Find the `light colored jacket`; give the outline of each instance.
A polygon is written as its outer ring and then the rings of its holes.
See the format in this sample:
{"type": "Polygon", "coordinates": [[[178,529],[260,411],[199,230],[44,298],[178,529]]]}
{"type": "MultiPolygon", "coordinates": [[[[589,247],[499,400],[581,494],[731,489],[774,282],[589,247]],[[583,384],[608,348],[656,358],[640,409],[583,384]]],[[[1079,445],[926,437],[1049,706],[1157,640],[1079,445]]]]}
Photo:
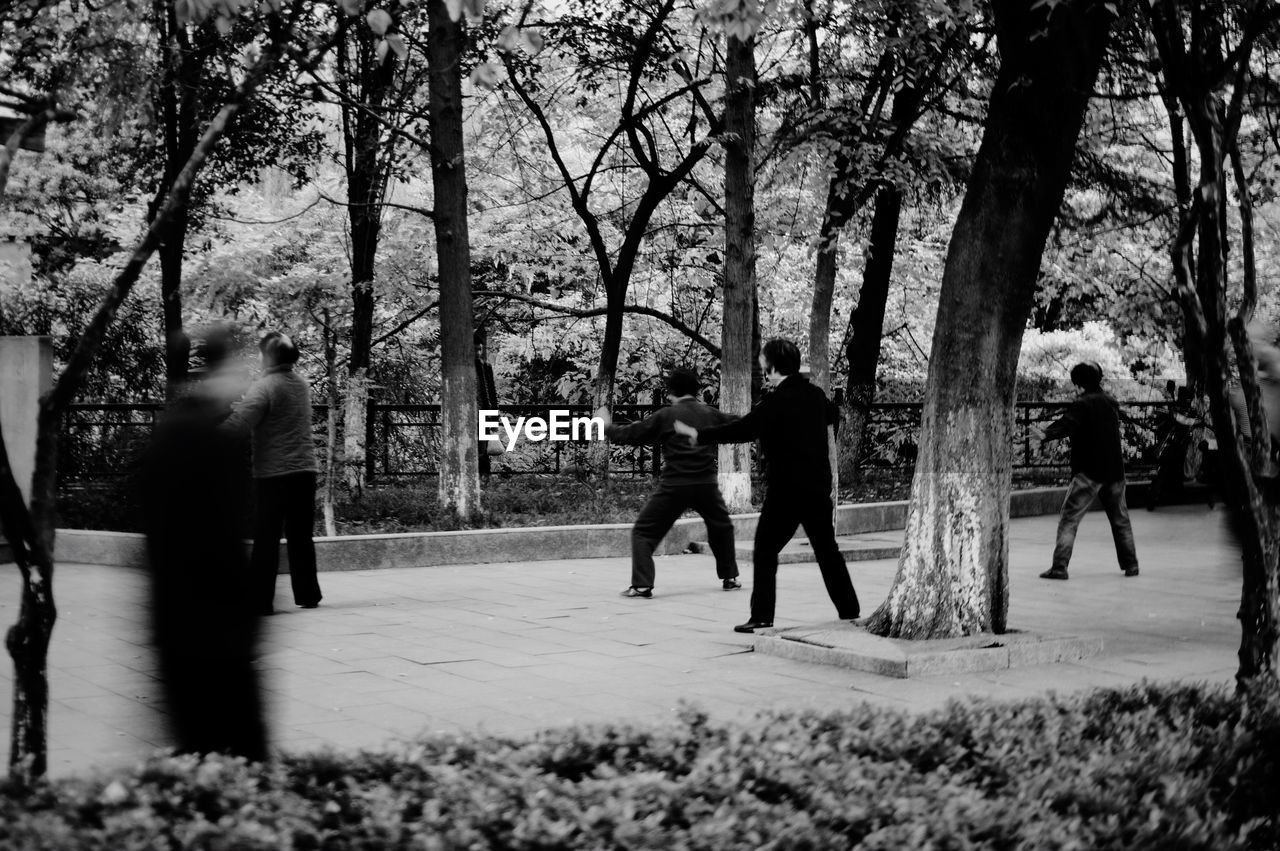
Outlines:
{"type": "Polygon", "coordinates": [[[278,366],[270,369],[251,385],[244,397],[234,408],[225,427],[241,432],[252,431],[253,474],[256,479],[302,472],[318,472],[318,466],[314,450],[310,394],[306,381],[292,371],[291,366],[278,366]]]}

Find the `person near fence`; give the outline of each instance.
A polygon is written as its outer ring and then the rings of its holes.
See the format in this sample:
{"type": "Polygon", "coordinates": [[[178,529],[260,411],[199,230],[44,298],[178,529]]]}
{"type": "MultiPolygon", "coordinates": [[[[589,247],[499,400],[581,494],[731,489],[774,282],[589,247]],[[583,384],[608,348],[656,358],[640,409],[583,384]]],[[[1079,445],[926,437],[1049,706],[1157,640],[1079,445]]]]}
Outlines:
{"type": "Polygon", "coordinates": [[[1127,577],[1139,576],[1139,567],[1131,524],[1125,498],[1126,483],[1119,423],[1120,419],[1118,402],[1101,388],[1102,370],[1096,363],[1079,363],[1070,372],[1071,380],[1080,392],[1065,414],[1046,429],[1044,441],[1069,439],[1072,478],[1061,510],[1051,568],[1040,574],[1041,579],[1068,580],[1068,569],[1079,524],[1095,498],[1099,497],[1110,524],[1120,568],[1127,577]]]}
{"type": "Polygon", "coordinates": [[[675,367],[668,372],[664,379],[669,405],[638,422],[625,425],[614,424],[608,407],[601,407],[595,414],[605,422],[605,435],[612,442],[627,445],[662,444],[663,463],[659,484],[640,511],[631,533],[632,572],[631,585],[620,594],[630,598],[652,598],[655,579],[654,550],[684,512],[692,508],[705,522],[709,546],[714,556],[717,575],[725,591],[741,589],[735,551],[734,528],[717,482],[718,458],[714,446],[693,446],[673,428],[677,422],[703,428],[730,422],[737,419],[697,400],[695,395],[702,384],[696,372],[686,367],[675,367]]]}
{"type": "MultiPolygon", "coordinates": [[[[254,666],[261,624],[252,594],[253,581],[243,541],[245,529],[244,495],[249,485],[242,440],[218,427],[226,415],[227,402],[223,387],[208,384],[197,374],[179,391],[159,418],[144,457],[140,479],[150,581],[152,630],[169,724],[177,750],[190,753],[221,752],[261,762],[267,755],[267,734],[258,673],[254,666]]],[[[171,344],[179,354],[187,347],[184,339],[171,344]]]]}
{"type": "Polygon", "coordinates": [[[832,474],[828,451],[827,428],[838,421],[838,411],[817,386],[800,374],[800,352],[795,344],[779,337],[764,344],[759,362],[772,390],[750,412],[735,422],[700,429],[677,422],[674,428],[695,444],[740,443],[760,439],[766,463],[766,493],[756,531],[753,550],[753,587],[748,621],[733,628],[745,634],[773,626],[776,603],[776,578],[779,553],[801,525],[805,529],[829,595],[841,619],[858,619],[861,608],[844,559],[835,538],[831,492],[832,474]]]}
{"type": "Polygon", "coordinates": [[[1192,389],[1184,386],[1176,389],[1174,403],[1164,416],[1157,453],[1157,469],[1147,489],[1147,510],[1155,510],[1163,497],[1176,498],[1188,483],[1195,481],[1200,474],[1205,452],[1207,418],[1202,401],[1195,399],[1192,389]]]}
{"type": "Polygon", "coordinates": [[[295,603],[302,608],[315,608],[321,601],[313,538],[316,483],[318,468],[313,442],[312,408],[307,382],[293,370],[300,352],[289,336],[271,331],[259,342],[264,372],[235,407],[225,427],[252,434],[255,519],[251,568],[256,582],[255,599],[261,614],[272,614],[279,563],[279,544],[282,528],[286,540],[292,591],[295,603]]]}

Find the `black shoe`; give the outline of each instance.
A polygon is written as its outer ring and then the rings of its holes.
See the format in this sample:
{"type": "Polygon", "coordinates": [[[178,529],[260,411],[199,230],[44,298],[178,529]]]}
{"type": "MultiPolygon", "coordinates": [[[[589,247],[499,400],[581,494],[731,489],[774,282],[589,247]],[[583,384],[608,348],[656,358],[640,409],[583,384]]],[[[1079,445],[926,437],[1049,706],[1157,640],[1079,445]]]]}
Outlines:
{"type": "Polygon", "coordinates": [[[733,627],[734,631],[740,633],[752,633],[756,630],[770,628],[774,625],[771,622],[756,621],[752,620],[733,627]]]}
{"type": "Polygon", "coordinates": [[[1040,578],[1056,580],[1068,580],[1068,572],[1063,569],[1053,568],[1040,574],[1040,578]]]}
{"type": "Polygon", "coordinates": [[[631,586],[620,593],[620,596],[627,598],[652,598],[652,588],[648,587],[643,587],[631,586]]]}
{"type": "Polygon", "coordinates": [[[1133,577],[1138,576],[1140,572],[1139,568],[1136,564],[1134,567],[1128,568],[1124,570],[1124,576],[1129,577],[1133,577]]]}
{"type": "Polygon", "coordinates": [[[741,589],[742,585],[738,578],[735,577],[731,578],[723,579],[722,586],[723,590],[728,591],[741,589]]]}
{"type": "Polygon", "coordinates": [[[299,608],[306,609],[316,609],[319,605],[319,601],[310,603],[298,604],[299,608]]]}

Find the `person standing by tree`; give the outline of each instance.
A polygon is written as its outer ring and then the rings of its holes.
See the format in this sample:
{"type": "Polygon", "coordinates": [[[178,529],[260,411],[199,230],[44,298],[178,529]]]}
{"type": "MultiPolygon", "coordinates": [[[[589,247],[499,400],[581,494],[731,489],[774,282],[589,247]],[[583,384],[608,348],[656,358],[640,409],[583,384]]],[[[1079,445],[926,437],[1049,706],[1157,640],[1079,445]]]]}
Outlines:
{"type": "Polygon", "coordinates": [[[838,420],[838,411],[822,391],[800,374],[800,352],[793,342],[778,337],[764,344],[759,362],[772,390],[755,408],[736,422],[699,429],[677,421],[674,428],[696,444],[740,443],[760,439],[766,462],[766,494],[755,536],[753,555],[753,587],[750,620],[733,628],[743,634],[774,625],[778,555],[800,525],[805,530],[823,576],[824,583],[841,619],[852,620],[860,616],[860,605],[845,562],[835,538],[831,492],[832,473],[828,451],[827,427],[838,420]]]}
{"type": "Polygon", "coordinates": [[[1064,415],[1046,429],[1045,441],[1070,438],[1072,479],[1062,507],[1051,568],[1039,575],[1043,579],[1068,580],[1068,568],[1079,524],[1096,496],[1100,497],[1110,523],[1120,567],[1126,577],[1139,576],[1139,567],[1125,496],[1126,485],[1119,425],[1119,406],[1116,400],[1101,389],[1102,371],[1096,363],[1079,363],[1071,369],[1070,378],[1081,393],[1064,415]]]}
{"type": "Polygon", "coordinates": [[[254,383],[228,419],[227,428],[252,433],[255,510],[252,570],[255,586],[255,602],[262,614],[272,614],[279,555],[279,541],[282,528],[286,539],[293,596],[298,607],[315,608],[323,598],[318,582],[313,538],[317,465],[313,443],[310,393],[306,381],[293,371],[300,351],[287,335],[271,331],[259,341],[264,374],[254,383]]]}
{"type": "Polygon", "coordinates": [[[717,482],[718,457],[714,447],[692,445],[673,430],[676,422],[703,428],[731,422],[737,419],[701,402],[694,397],[702,383],[695,371],[685,367],[674,367],[664,379],[670,404],[642,421],[627,425],[613,425],[608,407],[603,405],[595,414],[605,422],[605,434],[612,442],[629,445],[662,444],[663,468],[658,488],[643,506],[632,530],[632,583],[620,596],[632,598],[651,598],[655,575],[653,551],[680,516],[691,507],[701,516],[707,528],[708,543],[715,558],[717,574],[725,591],[741,589],[734,547],[734,528],[717,482]]]}

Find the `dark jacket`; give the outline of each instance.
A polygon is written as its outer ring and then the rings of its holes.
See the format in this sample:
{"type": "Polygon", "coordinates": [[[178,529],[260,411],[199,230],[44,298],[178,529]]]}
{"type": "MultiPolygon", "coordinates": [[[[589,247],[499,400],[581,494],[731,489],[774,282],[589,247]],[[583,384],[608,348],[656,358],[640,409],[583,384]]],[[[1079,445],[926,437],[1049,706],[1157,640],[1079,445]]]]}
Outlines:
{"type": "Polygon", "coordinates": [[[737,418],[690,398],[677,401],[639,422],[626,425],[610,425],[606,430],[606,436],[615,443],[631,445],[661,444],[663,456],[662,482],[675,485],[712,484],[717,482],[718,456],[715,447],[703,445],[691,446],[687,438],[677,435],[672,424],[676,419],[700,430],[733,421],[737,418]]]}
{"type": "Polygon", "coordinates": [[[830,493],[832,478],[828,450],[828,426],[838,422],[838,409],[820,389],[803,376],[797,374],[786,377],[746,415],[736,422],[699,431],[698,443],[740,443],[759,439],[765,456],[767,495],[771,498],[793,494],[815,495],[830,493]]]}
{"type": "Polygon", "coordinates": [[[1045,440],[1069,438],[1071,446],[1071,469],[1073,474],[1082,474],[1095,481],[1105,484],[1124,480],[1123,456],[1119,425],[1119,405],[1115,399],[1101,390],[1082,393],[1070,406],[1065,415],[1050,425],[1045,432],[1045,440]]]}

